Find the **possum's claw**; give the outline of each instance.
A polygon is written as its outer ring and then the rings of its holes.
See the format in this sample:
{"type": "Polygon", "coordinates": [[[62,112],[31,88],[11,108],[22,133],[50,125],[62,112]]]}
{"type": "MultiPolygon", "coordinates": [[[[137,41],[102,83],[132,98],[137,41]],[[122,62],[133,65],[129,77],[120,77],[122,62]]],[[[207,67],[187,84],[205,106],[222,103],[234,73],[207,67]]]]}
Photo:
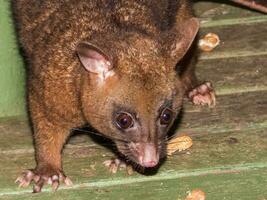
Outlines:
{"type": "Polygon", "coordinates": [[[214,107],[216,104],[216,99],[214,90],[211,83],[209,82],[204,82],[204,83],[192,89],[188,94],[189,99],[194,103],[192,104],[199,105],[207,105],[210,107],[214,107]]]}
{"type": "Polygon", "coordinates": [[[103,162],[104,166],[106,166],[108,168],[110,172],[115,173],[119,170],[117,169],[126,169],[126,171],[128,175],[132,175],[133,173],[133,168],[132,166],[117,158],[113,159],[107,160],[103,162]]]}
{"type": "Polygon", "coordinates": [[[28,170],[24,171],[16,180],[15,183],[18,183],[19,185],[19,187],[26,187],[30,185],[30,184],[34,179],[35,177],[35,179],[38,178],[34,176],[36,175],[31,171],[33,170],[28,170]]]}
{"type": "Polygon", "coordinates": [[[15,182],[19,184],[19,187],[25,187],[29,186],[33,181],[34,184],[33,189],[33,193],[36,193],[41,192],[43,186],[46,184],[52,185],[52,190],[55,191],[57,190],[60,184],[60,180],[61,181],[67,186],[73,186],[72,181],[61,172],[56,173],[56,172],[52,174],[54,175],[49,175],[38,173],[38,171],[36,170],[26,170],[26,171],[22,173],[22,175],[17,178],[15,182]]]}

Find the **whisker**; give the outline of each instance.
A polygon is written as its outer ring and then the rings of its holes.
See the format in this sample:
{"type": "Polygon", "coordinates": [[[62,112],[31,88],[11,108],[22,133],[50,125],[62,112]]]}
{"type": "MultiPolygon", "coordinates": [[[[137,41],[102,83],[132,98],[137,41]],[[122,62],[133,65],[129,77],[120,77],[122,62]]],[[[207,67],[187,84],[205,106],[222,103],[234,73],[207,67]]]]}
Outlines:
{"type": "Polygon", "coordinates": [[[91,133],[95,135],[97,135],[103,137],[103,135],[97,132],[91,131],[85,129],[79,128],[72,128],[71,131],[78,131],[82,132],[91,133]]]}
{"type": "Polygon", "coordinates": [[[172,139],[176,137],[180,137],[178,135],[180,134],[174,134],[172,135],[167,137],[166,139],[168,140],[172,139]]]}
{"type": "MultiPolygon", "coordinates": [[[[195,138],[193,140],[194,142],[198,142],[205,141],[205,139],[195,138]]],[[[169,144],[178,143],[170,140],[168,140],[163,141],[167,144],[169,144]]],[[[183,142],[182,140],[181,142],[183,142]]]]}
{"type": "Polygon", "coordinates": [[[175,142],[177,141],[168,142],[168,144],[177,144],[186,142],[188,141],[183,140],[185,141],[181,141],[175,142]]]}

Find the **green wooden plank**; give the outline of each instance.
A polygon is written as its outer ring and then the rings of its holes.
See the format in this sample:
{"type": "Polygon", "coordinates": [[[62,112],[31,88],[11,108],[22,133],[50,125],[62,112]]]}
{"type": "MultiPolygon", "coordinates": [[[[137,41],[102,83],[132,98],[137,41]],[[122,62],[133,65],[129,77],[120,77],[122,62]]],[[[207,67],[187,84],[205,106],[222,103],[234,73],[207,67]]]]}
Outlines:
{"type": "MultiPolygon", "coordinates": [[[[230,132],[220,134],[200,135],[193,136],[193,147],[185,151],[176,153],[167,159],[160,168],[159,171],[152,176],[144,176],[135,172],[130,178],[135,179],[131,182],[138,182],[161,179],[170,179],[167,177],[178,177],[201,175],[208,173],[216,173],[221,170],[232,171],[250,170],[256,168],[267,168],[267,145],[266,130],[230,132]]],[[[116,174],[112,174],[102,165],[103,161],[112,157],[113,155],[110,150],[103,148],[100,144],[96,146],[70,148],[67,146],[64,152],[64,168],[66,173],[73,181],[76,187],[89,185],[90,186],[96,182],[100,184],[102,179],[106,182],[114,182],[118,181],[122,184],[129,183],[128,177],[125,171],[121,171],[116,174]]],[[[28,192],[30,189],[18,189],[14,181],[23,169],[34,167],[34,158],[33,153],[23,153],[19,154],[15,153],[13,154],[0,154],[1,163],[0,180],[0,194],[13,193],[21,193],[28,192]]]]}
{"type": "Polygon", "coordinates": [[[266,56],[256,56],[252,57],[232,58],[219,59],[200,60],[196,66],[198,77],[202,80],[208,80],[214,83],[216,90],[217,95],[228,94],[239,92],[257,91],[262,90],[267,90],[267,67],[267,61],[266,56]]]}
{"type": "Polygon", "coordinates": [[[257,162],[261,163],[265,163],[267,160],[266,156],[267,152],[267,146],[266,129],[264,130],[251,131],[237,132],[230,132],[218,134],[201,135],[197,135],[193,136],[193,146],[186,151],[176,153],[170,157],[168,159],[164,164],[161,169],[163,171],[167,171],[173,169],[179,170],[186,169],[194,169],[210,167],[214,167],[231,165],[257,162]]]}
{"type": "Polygon", "coordinates": [[[240,7],[236,4],[231,3],[233,2],[227,1],[222,1],[218,2],[214,1],[215,2],[200,1],[196,0],[194,4],[194,8],[196,16],[200,19],[202,28],[223,26],[232,25],[244,24],[248,25],[249,24],[253,24],[267,21],[267,15],[262,13],[257,12],[243,7],[240,7]]]}
{"type": "Polygon", "coordinates": [[[262,15],[260,16],[255,16],[243,18],[226,19],[216,20],[211,20],[200,19],[200,26],[203,28],[227,26],[231,26],[236,25],[243,24],[247,25],[260,23],[262,22],[266,22],[267,20],[267,15],[262,15]]]}
{"type": "Polygon", "coordinates": [[[16,42],[14,31],[14,27],[10,16],[9,7],[9,1],[4,0],[0,0],[0,94],[1,92],[0,101],[0,117],[15,116],[22,115],[26,116],[25,107],[24,95],[25,89],[24,72],[23,63],[19,54],[16,42]]]}
{"type": "Polygon", "coordinates": [[[97,187],[82,185],[74,189],[70,189],[60,190],[55,193],[49,192],[44,192],[40,194],[17,194],[0,196],[0,199],[57,199],[101,199],[122,199],[120,200],[129,199],[185,199],[187,192],[197,188],[199,188],[205,192],[208,199],[216,200],[227,199],[244,200],[259,199],[263,199],[267,197],[266,185],[267,181],[266,177],[267,173],[267,169],[262,169],[260,170],[253,170],[229,173],[223,174],[225,173],[210,174],[199,176],[177,178],[173,177],[172,179],[164,180],[156,180],[145,182],[138,182],[130,184],[121,184],[113,186],[108,186],[105,184],[97,187]]]}
{"type": "MultiPolygon", "coordinates": [[[[19,118],[15,117],[16,118],[12,117],[13,118],[4,118],[0,120],[0,153],[4,154],[23,153],[27,152],[29,153],[33,152],[32,145],[33,139],[32,141],[32,136],[31,129],[29,125],[28,121],[26,121],[24,117],[19,118]],[[14,142],[14,138],[16,139],[14,142]]],[[[77,134],[72,137],[71,141],[69,141],[69,147],[73,143],[85,146],[90,146],[94,144],[92,143],[88,144],[87,142],[91,140],[89,135],[83,134],[77,134]]]]}
{"type": "Polygon", "coordinates": [[[193,106],[192,104],[185,104],[185,115],[182,114],[181,122],[180,127],[182,129],[191,130],[192,133],[219,133],[227,131],[242,130],[262,128],[267,128],[267,114],[266,110],[267,104],[267,91],[258,91],[260,92],[239,93],[228,95],[217,96],[217,106],[211,109],[206,107],[193,106]]]}
{"type": "Polygon", "coordinates": [[[267,16],[263,14],[258,12],[247,9],[243,7],[242,8],[235,4],[233,4],[229,1],[205,1],[195,0],[194,3],[194,9],[197,16],[204,21],[204,20],[207,22],[211,21],[230,20],[241,19],[245,19],[253,17],[258,17],[267,16]]]}
{"type": "Polygon", "coordinates": [[[199,59],[212,59],[225,58],[244,57],[260,55],[267,55],[267,43],[264,41],[267,41],[267,22],[263,23],[254,24],[248,25],[244,25],[244,24],[232,26],[217,27],[203,28],[200,32],[201,37],[209,32],[215,33],[219,36],[221,41],[219,46],[215,48],[212,52],[202,52],[199,59]]]}
{"type": "Polygon", "coordinates": [[[32,146],[32,136],[30,128],[25,118],[2,118],[0,121],[0,152],[2,153],[10,151],[12,152],[17,150],[18,151],[23,151],[26,146],[32,146]]]}

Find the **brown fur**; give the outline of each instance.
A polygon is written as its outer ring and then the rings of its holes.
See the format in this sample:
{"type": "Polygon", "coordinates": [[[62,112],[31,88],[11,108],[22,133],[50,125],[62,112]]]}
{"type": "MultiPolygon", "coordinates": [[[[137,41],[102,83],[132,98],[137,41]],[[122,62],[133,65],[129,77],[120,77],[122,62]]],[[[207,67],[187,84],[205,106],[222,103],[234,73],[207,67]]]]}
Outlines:
{"type": "MultiPolygon", "coordinates": [[[[28,98],[31,117],[33,125],[37,164],[36,173],[49,175],[62,170],[61,161],[61,151],[71,128],[83,125],[88,122],[104,135],[114,139],[120,151],[137,163],[136,155],[128,152],[121,141],[126,140],[140,144],[147,143],[152,143],[158,146],[157,150],[160,155],[163,151],[167,129],[157,128],[157,119],[160,106],[167,100],[171,102],[171,106],[176,115],[179,111],[184,93],[187,86],[183,85],[183,73],[179,77],[174,69],[176,64],[183,56],[193,40],[198,27],[185,22],[193,17],[190,5],[187,0],[173,1],[164,1],[140,0],[136,1],[104,0],[95,1],[81,0],[51,0],[47,1],[25,0],[13,0],[13,8],[18,27],[19,39],[29,61],[28,72],[28,98]],[[83,41],[87,41],[98,47],[110,57],[113,64],[115,75],[106,79],[103,87],[97,84],[97,75],[86,71],[79,61],[76,50],[77,45],[83,41]],[[114,112],[121,107],[133,111],[142,122],[136,134],[130,132],[122,134],[115,128],[112,120],[114,112]]],[[[188,77],[193,75],[193,70],[186,70],[188,77]]],[[[185,81],[188,86],[192,81],[185,81]]]]}

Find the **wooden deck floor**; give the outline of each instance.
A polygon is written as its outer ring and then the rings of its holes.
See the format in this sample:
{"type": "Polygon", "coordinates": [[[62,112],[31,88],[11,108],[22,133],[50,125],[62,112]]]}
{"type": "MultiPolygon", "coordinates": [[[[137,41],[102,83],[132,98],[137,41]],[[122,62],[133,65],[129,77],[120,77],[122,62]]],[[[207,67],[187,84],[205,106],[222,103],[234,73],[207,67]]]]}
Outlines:
{"type": "Polygon", "coordinates": [[[202,53],[198,65],[198,73],[203,79],[212,81],[216,87],[217,95],[217,106],[211,109],[192,106],[190,103],[186,103],[179,131],[183,133],[191,134],[194,142],[193,147],[186,151],[174,154],[163,164],[158,172],[150,176],[146,176],[135,173],[131,176],[127,176],[124,170],[112,175],[103,167],[102,162],[114,155],[108,149],[94,142],[86,135],[79,135],[72,138],[66,147],[64,153],[64,165],[65,171],[75,183],[72,188],[62,187],[55,193],[50,192],[50,188],[45,188],[42,194],[31,194],[31,188],[25,189],[19,189],[14,181],[21,171],[34,166],[33,149],[30,130],[25,119],[1,119],[0,127],[0,199],[48,199],[52,200],[69,199],[113,199],[117,200],[144,199],[148,200],[153,199],[175,200],[184,199],[188,191],[199,188],[205,192],[208,200],[234,199],[262,200],[267,199],[267,16],[262,14],[217,3],[198,2],[195,7],[198,15],[202,21],[201,35],[210,32],[217,33],[221,39],[221,45],[210,53],[202,53]]]}

